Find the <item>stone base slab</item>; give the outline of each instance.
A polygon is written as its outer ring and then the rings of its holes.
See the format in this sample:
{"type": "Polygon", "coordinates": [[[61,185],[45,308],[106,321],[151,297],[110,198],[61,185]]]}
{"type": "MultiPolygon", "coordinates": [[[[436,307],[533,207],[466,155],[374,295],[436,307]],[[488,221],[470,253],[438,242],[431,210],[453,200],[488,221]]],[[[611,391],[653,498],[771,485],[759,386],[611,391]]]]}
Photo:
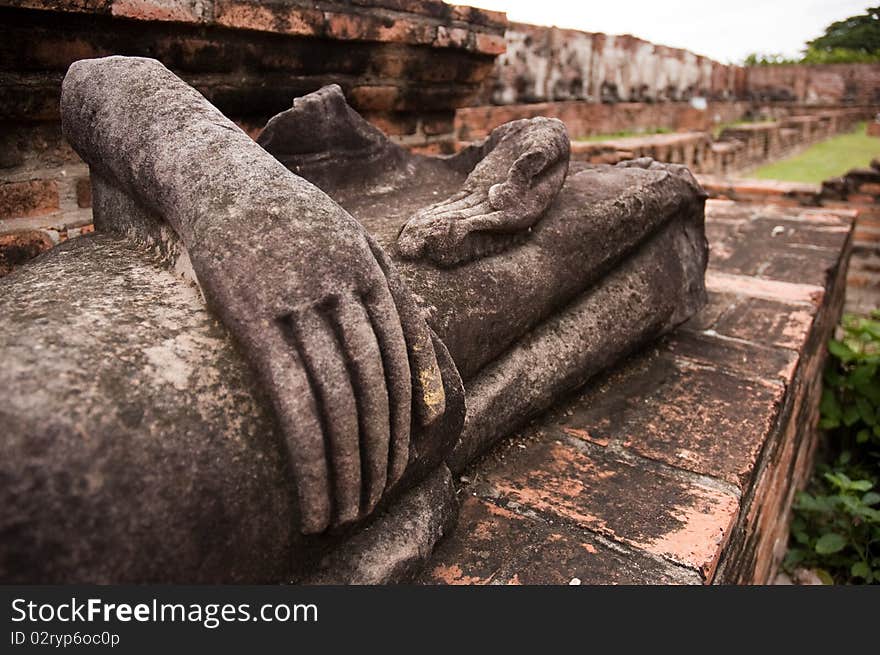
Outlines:
{"type": "Polygon", "coordinates": [[[710,200],[707,206],[707,232],[710,240],[709,305],[678,331],[559,404],[554,410],[489,453],[458,479],[462,509],[456,531],[439,546],[419,581],[438,584],[697,583],[766,583],[772,580],[786,547],[788,514],[794,494],[810,475],[825,345],[841,313],[852,234],[852,214],[710,200]]]}

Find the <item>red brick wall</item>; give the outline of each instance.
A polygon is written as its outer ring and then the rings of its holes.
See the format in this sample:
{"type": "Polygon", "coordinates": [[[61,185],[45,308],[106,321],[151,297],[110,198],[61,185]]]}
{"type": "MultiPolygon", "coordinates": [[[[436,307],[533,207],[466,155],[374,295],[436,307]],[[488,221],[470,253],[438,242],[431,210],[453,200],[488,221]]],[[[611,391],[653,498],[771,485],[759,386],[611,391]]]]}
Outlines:
{"type": "Polygon", "coordinates": [[[493,85],[482,99],[498,104],[509,104],[569,100],[630,102],[686,100],[693,96],[729,98],[743,94],[745,79],[739,67],[724,65],[686,50],[659,45],[628,35],[611,35],[573,30],[512,23],[506,32],[507,50],[497,59],[493,85]]]}
{"type": "Polygon", "coordinates": [[[758,203],[763,206],[814,207],[812,211],[820,213],[823,209],[837,213],[847,213],[855,218],[852,253],[847,277],[846,300],[846,311],[862,315],[880,307],[880,160],[875,159],[869,167],[851,170],[843,176],[825,181],[822,185],[747,179],[724,180],[701,175],[699,181],[712,198],[735,201],[740,204],[758,203]]]}
{"type": "Polygon", "coordinates": [[[452,151],[454,111],[477,95],[504,45],[505,14],[447,4],[436,0],[93,0],[0,0],[0,241],[0,274],[41,250],[91,227],[88,170],[62,138],[59,120],[60,84],[69,65],[78,59],[116,54],[155,57],[192,85],[255,138],[268,117],[291,106],[292,99],[333,82],[341,85],[354,107],[403,144],[431,152],[452,151]]]}
{"type": "Polygon", "coordinates": [[[731,122],[740,119],[750,107],[746,102],[711,102],[705,111],[695,109],[688,103],[588,103],[580,101],[555,102],[512,105],[488,105],[458,109],[456,113],[456,134],[461,141],[468,141],[480,138],[502,123],[520,118],[539,116],[557,117],[565,123],[572,138],[642,129],[665,128],[675,131],[690,130],[710,130],[715,124],[731,122]]]}
{"type": "Polygon", "coordinates": [[[480,99],[487,104],[513,104],[573,100],[596,102],[638,102],[677,101],[699,96],[715,99],[745,99],[759,101],[781,101],[814,104],[880,104],[880,64],[785,65],[747,68],[722,64],[689,51],[656,44],[628,35],[614,35],[512,23],[506,33],[507,49],[497,60],[492,82],[480,99]]]}
{"type": "Polygon", "coordinates": [[[793,101],[810,104],[880,104],[880,64],[826,64],[822,65],[786,65],[749,67],[747,71],[749,92],[756,100],[793,101]]]}

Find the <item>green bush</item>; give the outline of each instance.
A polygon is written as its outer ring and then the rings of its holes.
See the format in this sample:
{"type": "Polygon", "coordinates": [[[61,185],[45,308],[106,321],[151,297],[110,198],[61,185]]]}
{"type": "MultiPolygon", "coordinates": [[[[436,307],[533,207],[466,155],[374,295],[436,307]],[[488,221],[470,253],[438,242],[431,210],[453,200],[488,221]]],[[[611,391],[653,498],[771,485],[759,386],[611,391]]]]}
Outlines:
{"type": "Polygon", "coordinates": [[[798,494],[791,529],[791,543],[784,565],[789,571],[797,567],[813,568],[826,583],[880,583],[880,311],[874,311],[869,318],[845,316],[842,323],[842,339],[829,341],[830,362],[824,374],[820,427],[826,431],[816,472],[806,491],[798,494]]]}
{"type": "Polygon", "coordinates": [[[861,63],[877,63],[880,59],[880,54],[875,52],[871,53],[862,51],[843,48],[825,49],[808,48],[800,63],[809,64],[861,63]]]}
{"type": "Polygon", "coordinates": [[[743,66],[774,66],[800,64],[827,64],[850,63],[875,63],[880,62],[880,53],[842,48],[820,49],[810,47],[806,49],[800,57],[790,57],[777,53],[751,53],[743,59],[743,66]]]}
{"type": "Polygon", "coordinates": [[[853,63],[874,63],[880,61],[880,7],[867,8],[864,14],[853,16],[830,24],[822,35],[808,42],[801,58],[791,58],[781,54],[768,54],[754,53],[747,56],[744,61],[745,66],[763,66],[801,63],[808,64],[853,63]]]}

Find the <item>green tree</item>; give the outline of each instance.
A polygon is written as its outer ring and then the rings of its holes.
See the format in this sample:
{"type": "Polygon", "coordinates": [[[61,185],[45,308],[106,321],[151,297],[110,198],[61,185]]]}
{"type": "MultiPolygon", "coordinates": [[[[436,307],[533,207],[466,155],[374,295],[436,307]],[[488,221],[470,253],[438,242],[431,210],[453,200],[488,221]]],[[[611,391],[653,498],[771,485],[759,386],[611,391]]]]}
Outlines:
{"type": "Polygon", "coordinates": [[[799,63],[799,60],[789,58],[782,54],[774,53],[751,53],[744,58],[743,65],[748,66],[764,66],[799,63]]]}
{"type": "Polygon", "coordinates": [[[865,14],[850,17],[833,23],[826,28],[823,35],[807,43],[803,56],[798,59],[790,59],[781,54],[755,53],[748,55],[743,62],[745,66],[763,66],[799,63],[812,64],[851,63],[873,63],[880,62],[880,7],[867,8],[865,14]]]}
{"type": "Polygon", "coordinates": [[[880,54],[880,7],[867,8],[865,14],[854,16],[833,23],[827,27],[823,35],[807,43],[809,50],[830,52],[836,50],[847,50],[864,54],[880,54]]]}

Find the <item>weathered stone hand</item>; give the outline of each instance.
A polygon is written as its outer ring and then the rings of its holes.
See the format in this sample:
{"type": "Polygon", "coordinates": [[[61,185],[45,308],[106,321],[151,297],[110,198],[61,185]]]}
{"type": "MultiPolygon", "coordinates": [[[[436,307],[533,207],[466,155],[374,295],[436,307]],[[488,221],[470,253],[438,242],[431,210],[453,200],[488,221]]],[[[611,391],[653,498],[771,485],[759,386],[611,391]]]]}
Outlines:
{"type": "Polygon", "coordinates": [[[137,231],[132,215],[169,224],[185,247],[207,301],[240,344],[254,366],[275,411],[291,464],[299,500],[302,532],[314,533],[364,517],[402,475],[410,460],[411,408],[425,425],[445,413],[444,388],[430,332],[412,296],[397,277],[387,257],[351,216],[313,185],[289,172],[192,89],[154,60],[112,57],[77,62],[70,68],[61,92],[64,133],[91,167],[96,183],[96,225],[112,231],[116,220],[137,231]]]}
{"type": "Polygon", "coordinates": [[[467,261],[504,249],[521,233],[531,227],[543,214],[561,189],[568,169],[570,145],[564,124],[557,119],[536,118],[514,121],[495,129],[480,147],[485,154],[469,174],[461,189],[450,197],[418,212],[407,221],[398,237],[398,247],[403,257],[414,258],[426,257],[441,265],[448,266],[467,261]]]}
{"type": "MultiPolygon", "coordinates": [[[[421,403],[430,412],[427,421],[443,412],[443,388],[428,330],[414,303],[408,299],[383,254],[348,215],[314,188],[310,195],[300,190],[298,201],[307,201],[308,209],[298,206],[299,216],[284,211],[287,220],[269,216],[256,233],[229,241],[232,226],[216,227],[201,235],[189,254],[207,298],[235,334],[263,379],[288,444],[300,498],[303,532],[312,533],[359,519],[371,511],[387,489],[399,479],[408,465],[413,372],[421,382],[419,388],[428,392],[421,403]]],[[[254,226],[253,212],[247,219],[254,226]]]]}

